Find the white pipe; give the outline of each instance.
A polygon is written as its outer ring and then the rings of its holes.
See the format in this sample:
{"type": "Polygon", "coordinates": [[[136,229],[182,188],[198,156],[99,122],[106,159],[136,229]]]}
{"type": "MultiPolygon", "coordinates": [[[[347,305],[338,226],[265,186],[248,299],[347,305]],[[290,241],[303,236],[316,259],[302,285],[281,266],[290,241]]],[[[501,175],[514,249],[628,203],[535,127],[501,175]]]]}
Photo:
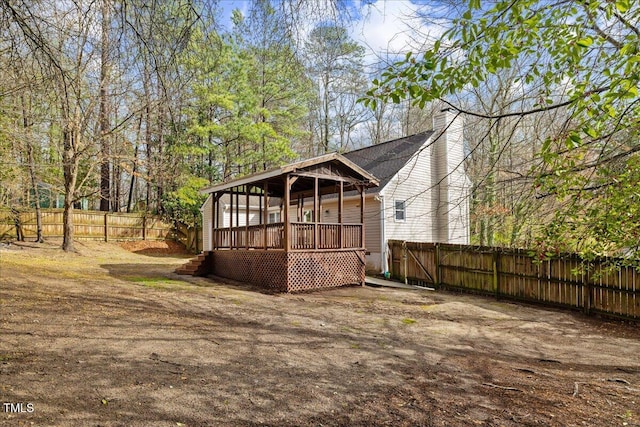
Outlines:
{"type": "Polygon", "coordinates": [[[381,273],[386,274],[388,271],[387,252],[387,248],[385,232],[385,200],[384,195],[379,194],[375,197],[380,201],[380,230],[381,240],[380,244],[381,252],[381,273]]]}

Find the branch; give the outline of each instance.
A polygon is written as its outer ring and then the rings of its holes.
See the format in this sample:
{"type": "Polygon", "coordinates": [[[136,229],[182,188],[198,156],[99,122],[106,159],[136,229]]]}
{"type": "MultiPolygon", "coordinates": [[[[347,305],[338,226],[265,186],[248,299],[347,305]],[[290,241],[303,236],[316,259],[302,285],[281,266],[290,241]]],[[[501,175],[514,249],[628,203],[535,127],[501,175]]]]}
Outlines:
{"type": "Polygon", "coordinates": [[[474,111],[465,110],[442,98],[437,98],[442,102],[454,109],[460,113],[480,118],[494,120],[510,117],[522,117],[538,113],[550,111],[571,105],[581,99],[586,98],[592,95],[601,93],[610,89],[610,87],[608,86],[588,91],[580,96],[571,99],[561,103],[524,111],[505,113],[494,115],[472,112],[474,111]]]}

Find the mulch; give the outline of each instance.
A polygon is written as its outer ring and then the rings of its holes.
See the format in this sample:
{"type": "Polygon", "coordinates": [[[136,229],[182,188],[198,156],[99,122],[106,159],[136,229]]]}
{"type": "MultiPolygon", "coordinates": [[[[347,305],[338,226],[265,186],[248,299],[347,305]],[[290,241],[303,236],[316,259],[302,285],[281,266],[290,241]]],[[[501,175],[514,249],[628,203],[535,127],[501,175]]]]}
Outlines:
{"type": "Polygon", "coordinates": [[[189,254],[184,245],[178,242],[172,241],[152,241],[147,240],[143,241],[129,241],[120,243],[119,246],[128,251],[133,253],[152,254],[164,255],[175,254],[189,254]]]}

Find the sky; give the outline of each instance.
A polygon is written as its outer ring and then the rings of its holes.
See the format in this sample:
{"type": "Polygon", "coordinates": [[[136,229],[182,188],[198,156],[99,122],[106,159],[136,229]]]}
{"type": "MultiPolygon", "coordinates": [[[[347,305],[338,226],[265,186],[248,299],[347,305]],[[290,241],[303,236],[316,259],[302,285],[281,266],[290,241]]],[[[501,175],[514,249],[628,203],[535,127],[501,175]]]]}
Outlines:
{"type": "MultiPolygon", "coordinates": [[[[371,64],[387,58],[391,59],[410,50],[420,49],[416,42],[423,42],[425,38],[421,34],[429,34],[436,37],[441,34],[442,28],[428,24],[415,18],[417,9],[426,5],[420,5],[418,0],[347,0],[350,10],[351,25],[349,27],[351,37],[367,49],[367,62],[371,64]]],[[[223,10],[224,18],[229,19],[232,10],[237,9],[246,13],[250,4],[250,0],[221,0],[220,5],[223,10]]],[[[304,0],[310,2],[318,2],[326,4],[327,0],[304,0]]]]}

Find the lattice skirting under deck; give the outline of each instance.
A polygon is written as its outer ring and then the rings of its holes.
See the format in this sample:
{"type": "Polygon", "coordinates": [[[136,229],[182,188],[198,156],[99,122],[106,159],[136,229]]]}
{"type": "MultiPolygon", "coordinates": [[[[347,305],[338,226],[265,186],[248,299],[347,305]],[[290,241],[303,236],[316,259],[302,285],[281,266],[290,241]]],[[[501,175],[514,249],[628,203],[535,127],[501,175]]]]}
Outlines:
{"type": "Polygon", "coordinates": [[[365,254],[363,250],[308,252],[299,251],[293,252],[254,250],[218,250],[213,253],[212,270],[213,274],[239,281],[252,283],[277,292],[297,292],[355,284],[361,284],[365,278],[365,254]]]}

